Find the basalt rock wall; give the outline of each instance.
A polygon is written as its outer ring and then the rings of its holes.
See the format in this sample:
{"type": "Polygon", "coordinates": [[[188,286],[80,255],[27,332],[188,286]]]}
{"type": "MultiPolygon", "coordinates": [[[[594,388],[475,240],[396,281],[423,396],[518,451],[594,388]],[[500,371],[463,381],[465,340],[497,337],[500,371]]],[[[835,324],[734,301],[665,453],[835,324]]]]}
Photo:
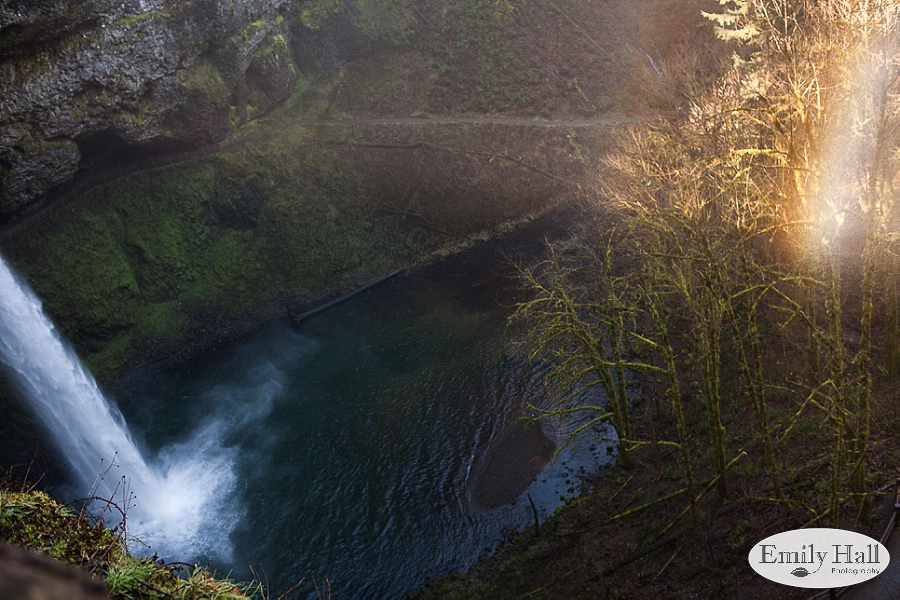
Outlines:
{"type": "Polygon", "coordinates": [[[352,54],[366,50],[373,39],[392,29],[375,22],[379,34],[366,37],[366,2],[259,0],[68,0],[39,1],[5,0],[0,7],[0,221],[10,219],[50,190],[70,180],[78,170],[95,168],[111,161],[182,150],[221,140],[289,95],[320,70],[333,68],[352,54]]]}

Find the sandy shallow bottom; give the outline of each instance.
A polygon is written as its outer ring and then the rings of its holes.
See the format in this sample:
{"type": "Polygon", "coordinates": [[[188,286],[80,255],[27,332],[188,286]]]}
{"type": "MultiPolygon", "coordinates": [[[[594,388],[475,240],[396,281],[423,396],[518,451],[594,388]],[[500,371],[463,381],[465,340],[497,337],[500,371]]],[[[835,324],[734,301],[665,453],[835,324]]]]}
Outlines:
{"type": "Polygon", "coordinates": [[[475,476],[473,498],[479,507],[490,509],[514,502],[528,487],[548,464],[557,445],[545,433],[540,423],[520,418],[507,426],[497,441],[490,446],[475,476]]]}

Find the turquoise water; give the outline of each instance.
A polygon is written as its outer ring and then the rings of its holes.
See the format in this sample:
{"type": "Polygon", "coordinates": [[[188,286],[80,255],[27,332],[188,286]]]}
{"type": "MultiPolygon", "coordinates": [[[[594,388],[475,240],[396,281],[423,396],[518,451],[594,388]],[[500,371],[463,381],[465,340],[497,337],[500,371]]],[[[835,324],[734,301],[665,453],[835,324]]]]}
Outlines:
{"type": "MultiPolygon", "coordinates": [[[[302,579],[304,592],[316,597],[312,582],[329,587],[336,598],[394,598],[425,584],[427,578],[467,569],[513,531],[534,523],[526,493],[532,496],[543,519],[579,490],[579,476],[593,473],[612,458],[601,439],[610,432],[592,429],[529,482],[523,481],[517,500],[491,508],[480,507],[473,499],[481,466],[504,432],[520,418],[527,402],[543,407],[552,402],[543,384],[545,365],[528,363],[520,330],[506,324],[513,304],[522,297],[510,277],[511,268],[501,251],[537,252],[525,232],[414,273],[391,280],[296,327],[287,319],[271,322],[257,332],[117,396],[119,405],[147,462],[164,474],[171,465],[204,463],[204,453],[210,452],[209,469],[232,469],[234,485],[214,503],[216,516],[197,556],[171,556],[165,547],[153,547],[164,559],[209,563],[221,573],[243,581],[252,578],[251,567],[273,585],[273,595],[302,579]]],[[[559,444],[577,423],[543,422],[546,435],[559,444]]]]}

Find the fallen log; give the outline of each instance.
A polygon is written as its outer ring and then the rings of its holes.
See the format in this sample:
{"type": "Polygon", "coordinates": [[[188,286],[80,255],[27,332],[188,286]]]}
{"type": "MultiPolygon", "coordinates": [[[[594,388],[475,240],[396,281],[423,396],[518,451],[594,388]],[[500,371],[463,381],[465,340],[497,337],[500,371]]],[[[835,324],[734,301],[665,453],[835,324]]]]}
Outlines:
{"type": "Polygon", "coordinates": [[[295,316],[288,306],[288,312],[296,326],[300,326],[302,322],[309,318],[340,304],[359,294],[368,290],[379,284],[392,278],[405,270],[405,266],[378,279],[362,286],[332,301],[295,316]]]}

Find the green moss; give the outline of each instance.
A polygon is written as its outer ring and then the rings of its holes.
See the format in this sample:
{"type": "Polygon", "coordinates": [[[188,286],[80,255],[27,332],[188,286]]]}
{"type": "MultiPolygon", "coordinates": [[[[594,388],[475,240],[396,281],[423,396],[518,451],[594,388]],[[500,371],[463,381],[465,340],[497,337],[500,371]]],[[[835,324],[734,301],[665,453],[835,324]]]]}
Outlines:
{"type": "Polygon", "coordinates": [[[21,251],[31,258],[30,270],[40,272],[42,276],[36,286],[38,292],[51,309],[54,319],[77,336],[76,343],[88,345],[108,339],[127,326],[127,321],[123,319],[128,303],[139,294],[139,288],[125,253],[103,219],[86,211],[73,211],[71,225],[56,233],[51,244],[43,235],[32,236],[21,251]]]}
{"type": "Polygon", "coordinates": [[[257,33],[261,31],[266,30],[269,26],[269,22],[265,20],[258,20],[253,22],[252,22],[247,26],[246,33],[247,35],[244,37],[251,37],[257,33]]]}
{"type": "Polygon", "coordinates": [[[131,15],[118,19],[108,26],[112,28],[127,27],[153,19],[171,19],[172,15],[169,13],[164,11],[152,10],[135,15],[131,15]]]}
{"type": "Polygon", "coordinates": [[[319,30],[333,14],[337,13],[340,7],[340,2],[337,0],[311,0],[305,4],[300,14],[300,20],[303,26],[311,30],[319,30]]]}
{"type": "Polygon", "coordinates": [[[96,552],[115,541],[113,533],[102,528],[91,528],[87,522],[79,522],[78,517],[67,508],[59,505],[43,492],[37,491],[16,491],[0,490],[0,529],[6,542],[26,548],[66,563],[76,563],[91,560],[96,552]]]}
{"type": "MultiPolygon", "coordinates": [[[[415,31],[413,27],[414,17],[410,7],[410,0],[353,0],[344,9],[346,15],[352,23],[357,34],[369,42],[377,44],[399,45],[408,42],[415,31]]],[[[335,15],[342,11],[342,6],[340,0],[310,0],[304,4],[299,15],[299,21],[306,28],[315,31],[327,28],[335,15]]]]}
{"type": "Polygon", "coordinates": [[[281,121],[248,125],[247,133],[261,136],[246,145],[193,162],[133,175],[91,192],[58,213],[40,229],[5,244],[3,250],[41,296],[47,311],[101,380],[108,382],[124,369],[178,351],[184,340],[221,335],[235,326],[285,312],[280,300],[351,288],[514,219],[543,209],[560,191],[560,181],[488,154],[478,155],[445,151],[422,152],[418,147],[391,150],[367,148],[367,144],[396,144],[424,139],[444,148],[496,148],[499,156],[512,147],[530,149],[523,159],[545,170],[576,178],[570,157],[578,146],[589,165],[603,149],[602,134],[567,138],[564,130],[471,124],[369,126],[365,127],[287,126],[281,121]],[[446,235],[381,208],[417,212],[446,235]]]}
{"type": "Polygon", "coordinates": [[[154,340],[158,343],[165,343],[178,340],[178,334],[184,330],[187,324],[187,319],[180,309],[180,302],[174,300],[165,302],[148,305],[145,309],[133,333],[134,338],[141,340],[154,340]]]}
{"type": "Polygon", "coordinates": [[[85,515],[75,513],[66,507],[58,504],[43,492],[12,488],[9,481],[0,484],[0,537],[6,542],[52,558],[63,563],[74,565],[104,579],[111,597],[146,598],[168,597],[189,598],[216,598],[222,600],[251,598],[264,590],[257,584],[236,584],[226,579],[217,579],[205,569],[195,567],[188,576],[178,577],[175,569],[159,564],[148,558],[135,558],[128,553],[122,529],[111,530],[91,522],[85,515]]]}
{"type": "Polygon", "coordinates": [[[408,41],[414,32],[412,25],[414,18],[410,9],[410,0],[353,0],[353,13],[354,23],[369,40],[382,44],[399,45],[408,41]]]}
{"type": "Polygon", "coordinates": [[[112,381],[115,377],[126,369],[135,365],[143,355],[140,352],[140,344],[135,344],[135,334],[133,329],[127,329],[102,346],[95,352],[84,356],[86,366],[99,381],[112,381]]]}
{"type": "Polygon", "coordinates": [[[207,59],[201,59],[183,74],[180,84],[189,94],[206,97],[216,104],[225,104],[230,98],[231,92],[217,67],[207,59]]]}
{"type": "Polygon", "coordinates": [[[419,54],[403,48],[396,48],[361,58],[345,69],[344,79],[337,92],[337,96],[328,112],[333,118],[370,116],[374,118],[392,115],[405,116],[424,113],[427,109],[429,96],[433,88],[433,78],[429,76],[427,64],[419,54]]]}

